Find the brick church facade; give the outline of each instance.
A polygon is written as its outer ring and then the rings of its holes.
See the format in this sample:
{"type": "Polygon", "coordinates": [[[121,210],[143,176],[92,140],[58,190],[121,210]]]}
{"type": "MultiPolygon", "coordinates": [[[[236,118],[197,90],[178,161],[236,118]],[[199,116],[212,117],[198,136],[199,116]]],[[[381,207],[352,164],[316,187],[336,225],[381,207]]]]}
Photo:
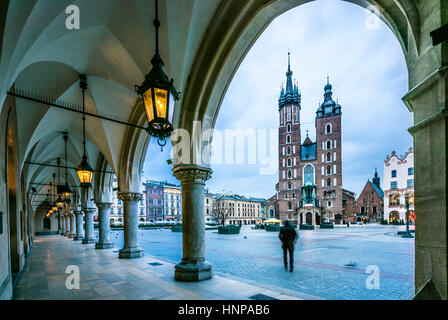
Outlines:
{"type": "Polygon", "coordinates": [[[332,86],[327,78],[327,83],[324,88],[324,102],[317,108],[315,120],[316,141],[312,142],[308,135],[302,141],[300,121],[301,95],[297,83],[293,82],[288,53],[288,70],[286,74],[286,88],[282,88],[278,102],[279,118],[279,182],[276,186],[276,215],[280,220],[289,219],[295,220],[299,224],[307,224],[318,225],[325,219],[334,221],[335,217],[343,215],[343,206],[342,171],[341,106],[332,99],[332,86]]]}

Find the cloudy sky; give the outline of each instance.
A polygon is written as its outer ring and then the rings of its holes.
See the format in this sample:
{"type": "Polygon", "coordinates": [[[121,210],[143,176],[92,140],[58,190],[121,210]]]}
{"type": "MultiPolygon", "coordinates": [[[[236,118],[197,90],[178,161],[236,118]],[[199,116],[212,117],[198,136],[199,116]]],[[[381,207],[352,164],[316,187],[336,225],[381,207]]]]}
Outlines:
{"type": "MultiPolygon", "coordinates": [[[[388,27],[365,9],[347,2],[335,0],[318,0],[290,10],[273,21],[253,46],[237,71],[224,99],[215,128],[224,134],[226,129],[265,129],[269,139],[269,130],[278,128],[278,98],[281,84],[286,83],[287,53],[291,51],[291,67],[302,94],[301,124],[303,140],[308,129],[311,139],[315,141],[314,119],[318,103],[323,101],[324,88],[328,74],[333,87],[333,96],[342,106],[342,139],[343,187],[359,194],[368,179],[372,177],[376,166],[382,179],[384,158],[394,150],[403,155],[412,145],[412,136],[406,131],[412,124],[412,118],[401,99],[408,90],[408,78],[404,55],[397,39],[388,27]]],[[[273,195],[278,178],[278,168],[268,173],[259,169],[268,167],[258,157],[258,150],[253,154],[246,149],[245,159],[252,155],[258,160],[253,164],[219,164],[213,164],[214,175],[206,186],[213,192],[225,190],[244,195],[267,198],[273,195]]],[[[144,168],[144,178],[177,182],[165,161],[169,158],[170,147],[165,147],[162,153],[156,143],[151,142],[144,168]]],[[[267,156],[272,151],[272,160],[277,165],[277,136],[272,144],[268,144],[267,156]]]]}

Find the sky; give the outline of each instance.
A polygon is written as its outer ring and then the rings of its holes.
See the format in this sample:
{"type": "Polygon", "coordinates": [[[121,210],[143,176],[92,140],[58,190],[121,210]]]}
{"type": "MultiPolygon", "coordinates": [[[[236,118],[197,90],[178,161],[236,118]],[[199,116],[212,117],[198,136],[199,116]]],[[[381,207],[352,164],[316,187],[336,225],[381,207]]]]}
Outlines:
{"type": "MultiPolygon", "coordinates": [[[[333,97],[342,107],[342,161],[343,187],[359,195],[368,179],[372,179],[376,166],[383,183],[383,169],[385,157],[394,150],[399,154],[404,154],[412,145],[412,137],[406,130],[413,125],[412,115],[401,100],[408,90],[408,75],[404,55],[398,40],[389,27],[364,8],[344,1],[334,0],[318,0],[292,9],[278,17],[269,25],[252,47],[233,78],[222,104],[215,128],[224,134],[228,129],[264,129],[269,136],[270,130],[276,130],[272,144],[266,139],[267,153],[275,165],[275,170],[262,170],[268,166],[259,158],[259,150],[254,151],[245,145],[245,161],[241,164],[212,164],[213,176],[207,183],[207,188],[212,192],[231,192],[247,196],[268,198],[275,194],[275,185],[278,181],[278,151],[277,131],[279,119],[278,108],[278,99],[282,83],[286,86],[286,76],[288,51],[291,51],[291,68],[302,95],[301,114],[301,128],[303,141],[308,129],[311,140],[315,141],[315,113],[319,103],[323,101],[324,88],[328,75],[333,88],[333,97]],[[252,156],[256,158],[255,162],[247,161],[252,156]]],[[[163,152],[153,140],[149,147],[144,168],[144,179],[178,182],[171,174],[171,166],[166,163],[171,149],[167,144],[163,152]]]]}

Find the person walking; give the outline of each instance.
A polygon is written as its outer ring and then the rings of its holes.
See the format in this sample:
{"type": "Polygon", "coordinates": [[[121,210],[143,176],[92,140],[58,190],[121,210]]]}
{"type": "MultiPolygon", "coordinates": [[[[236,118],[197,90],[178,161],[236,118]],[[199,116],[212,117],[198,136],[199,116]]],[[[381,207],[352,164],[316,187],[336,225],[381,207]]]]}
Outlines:
{"type": "Polygon", "coordinates": [[[289,258],[290,272],[293,272],[294,266],[294,253],[295,245],[299,236],[299,235],[295,228],[291,224],[289,220],[284,220],[284,226],[280,228],[279,237],[282,243],[283,254],[284,260],[284,266],[286,271],[288,268],[288,261],[287,256],[289,251],[289,258]]]}

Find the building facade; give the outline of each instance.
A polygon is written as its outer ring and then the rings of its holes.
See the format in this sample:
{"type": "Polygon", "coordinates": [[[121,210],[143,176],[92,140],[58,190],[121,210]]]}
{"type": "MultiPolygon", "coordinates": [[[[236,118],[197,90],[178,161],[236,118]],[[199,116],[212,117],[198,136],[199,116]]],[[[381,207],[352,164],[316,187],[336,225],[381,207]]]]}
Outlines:
{"type": "Polygon", "coordinates": [[[335,217],[335,223],[338,224],[342,223],[343,224],[348,222],[352,223],[356,222],[357,206],[356,195],[357,194],[353,192],[345,189],[342,190],[343,194],[342,203],[343,210],[342,217],[339,217],[337,214],[335,217]]]}
{"type": "Polygon", "coordinates": [[[163,188],[164,206],[164,216],[165,220],[169,221],[173,221],[177,222],[182,221],[182,212],[181,205],[182,201],[181,194],[181,190],[180,186],[169,184],[164,184],[163,188]]]}
{"type": "Polygon", "coordinates": [[[231,224],[252,225],[261,223],[262,219],[262,206],[266,206],[266,202],[264,199],[240,196],[241,195],[221,195],[217,194],[212,197],[212,206],[213,210],[212,215],[213,219],[217,218],[215,212],[219,210],[226,212],[225,224],[231,224]]]}
{"type": "Polygon", "coordinates": [[[278,195],[278,216],[281,220],[288,219],[296,220],[300,224],[320,224],[324,218],[334,222],[335,216],[343,214],[342,201],[342,153],[341,106],[333,100],[332,86],[327,78],[327,83],[324,88],[324,102],[317,108],[315,120],[316,142],[312,142],[308,135],[302,143],[300,122],[301,96],[296,82],[292,81],[292,72],[288,61],[286,89],[282,88],[278,102],[279,112],[279,182],[277,191],[278,195]]]}
{"type": "Polygon", "coordinates": [[[379,222],[383,219],[384,205],[384,193],[381,187],[380,179],[376,170],[372,181],[368,180],[360,195],[357,200],[357,208],[358,210],[357,221],[361,221],[365,220],[368,222],[379,222]]]}
{"type": "Polygon", "coordinates": [[[146,213],[147,219],[150,222],[165,221],[164,214],[164,205],[163,203],[164,199],[163,194],[164,186],[163,182],[158,181],[148,180],[145,184],[146,205],[147,211],[146,213]]]}
{"type": "Polygon", "coordinates": [[[384,165],[384,218],[388,223],[401,222],[399,221],[406,222],[406,196],[409,196],[410,208],[410,221],[413,222],[416,218],[416,214],[414,208],[414,153],[412,148],[409,148],[408,152],[403,155],[398,156],[394,150],[391,155],[387,155],[384,165]]]}

